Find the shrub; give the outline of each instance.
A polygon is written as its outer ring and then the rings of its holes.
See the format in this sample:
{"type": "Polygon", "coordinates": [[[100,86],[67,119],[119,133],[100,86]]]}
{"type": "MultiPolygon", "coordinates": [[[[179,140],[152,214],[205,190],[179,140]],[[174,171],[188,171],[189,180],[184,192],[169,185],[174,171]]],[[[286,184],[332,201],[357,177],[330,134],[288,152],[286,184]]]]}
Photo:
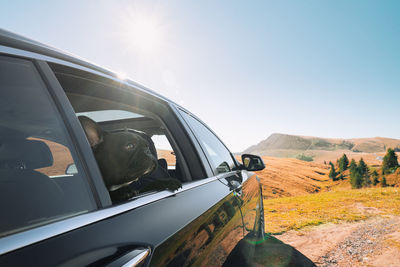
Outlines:
{"type": "Polygon", "coordinates": [[[313,161],[313,157],[311,156],[307,156],[303,154],[298,154],[296,158],[300,160],[309,162],[313,161]]]}

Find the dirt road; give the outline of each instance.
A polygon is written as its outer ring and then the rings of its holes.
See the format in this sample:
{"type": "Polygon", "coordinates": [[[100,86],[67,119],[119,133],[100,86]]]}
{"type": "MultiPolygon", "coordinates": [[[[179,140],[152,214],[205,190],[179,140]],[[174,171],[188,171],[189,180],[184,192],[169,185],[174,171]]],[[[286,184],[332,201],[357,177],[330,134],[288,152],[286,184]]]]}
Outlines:
{"type": "Polygon", "coordinates": [[[282,235],[277,235],[276,238],[295,248],[311,260],[318,266],[396,266],[400,266],[400,216],[379,216],[379,215],[365,221],[353,223],[333,224],[327,224],[298,231],[290,231],[282,235]]]}

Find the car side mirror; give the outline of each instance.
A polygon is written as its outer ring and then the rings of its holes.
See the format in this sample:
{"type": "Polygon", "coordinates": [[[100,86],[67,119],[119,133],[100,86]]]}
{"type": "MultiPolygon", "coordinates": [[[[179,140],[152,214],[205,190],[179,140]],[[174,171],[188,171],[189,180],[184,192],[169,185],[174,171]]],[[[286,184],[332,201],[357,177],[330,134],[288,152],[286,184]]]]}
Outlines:
{"type": "Polygon", "coordinates": [[[73,175],[78,173],[78,171],[76,165],[73,163],[72,163],[68,165],[65,171],[65,174],[68,175],[73,175]]]}
{"type": "Polygon", "coordinates": [[[247,154],[243,154],[241,157],[245,169],[249,171],[259,171],[264,169],[265,167],[265,165],[261,157],[257,156],[258,155],[247,154]]]}

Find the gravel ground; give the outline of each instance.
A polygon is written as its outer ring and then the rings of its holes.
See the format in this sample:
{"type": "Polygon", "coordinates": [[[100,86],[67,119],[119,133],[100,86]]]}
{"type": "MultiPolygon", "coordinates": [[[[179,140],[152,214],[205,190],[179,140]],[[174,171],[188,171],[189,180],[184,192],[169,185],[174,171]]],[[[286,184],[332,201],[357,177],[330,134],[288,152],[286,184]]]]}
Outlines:
{"type": "Polygon", "coordinates": [[[375,254],[382,254],[385,239],[387,235],[399,230],[399,218],[395,217],[390,218],[378,218],[368,221],[367,221],[359,226],[347,237],[341,242],[337,244],[335,248],[330,251],[325,255],[321,256],[316,262],[319,262],[318,266],[324,267],[341,266],[371,266],[370,261],[374,258],[375,254]]]}

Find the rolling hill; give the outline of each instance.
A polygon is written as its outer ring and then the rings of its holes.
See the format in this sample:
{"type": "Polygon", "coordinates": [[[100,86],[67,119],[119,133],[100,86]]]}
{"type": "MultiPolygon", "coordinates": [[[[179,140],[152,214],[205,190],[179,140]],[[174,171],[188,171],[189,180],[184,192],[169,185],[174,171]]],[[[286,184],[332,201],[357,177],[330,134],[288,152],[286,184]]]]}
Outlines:
{"type": "Polygon", "coordinates": [[[370,162],[370,164],[375,165],[379,164],[382,156],[385,154],[386,149],[390,147],[400,152],[400,140],[396,139],[379,137],[369,138],[339,139],[302,136],[275,133],[270,136],[266,139],[246,149],[243,153],[258,154],[256,155],[286,158],[295,158],[301,155],[305,155],[313,158],[313,160],[318,162],[329,161],[334,161],[344,153],[345,153],[351,158],[358,159],[362,157],[370,162]]]}
{"type": "Polygon", "coordinates": [[[301,161],[301,160],[285,158],[263,157],[262,158],[267,167],[263,170],[256,173],[260,179],[263,186],[263,194],[265,198],[275,198],[293,196],[303,195],[325,191],[338,183],[331,181],[328,176],[329,170],[329,166],[327,165],[317,163],[301,161]]]}

